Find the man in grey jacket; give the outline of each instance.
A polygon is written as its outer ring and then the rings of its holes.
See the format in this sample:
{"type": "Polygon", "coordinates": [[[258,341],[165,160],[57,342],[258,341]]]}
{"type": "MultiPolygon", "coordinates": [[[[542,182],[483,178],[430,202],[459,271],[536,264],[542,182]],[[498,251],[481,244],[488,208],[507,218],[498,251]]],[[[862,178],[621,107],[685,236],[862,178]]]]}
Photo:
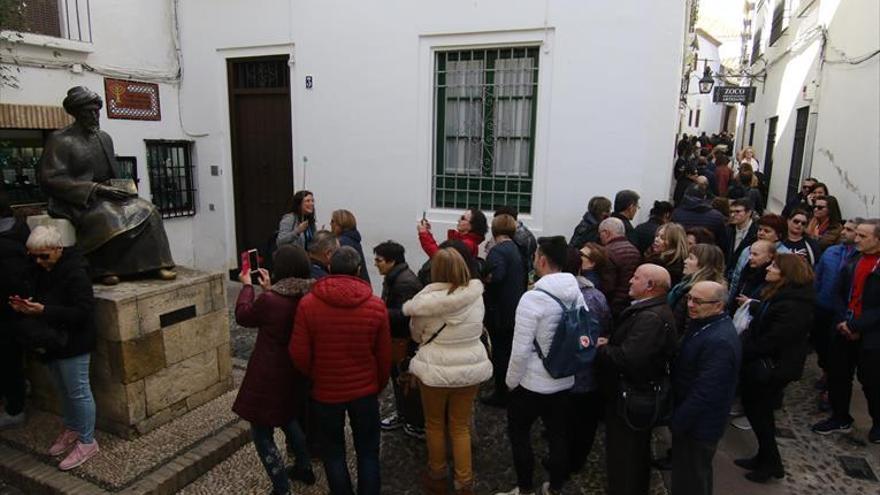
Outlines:
{"type": "Polygon", "coordinates": [[[563,236],[539,238],[534,261],[535,273],[540,277],[533,290],[526,292],[519,301],[516,312],[513,342],[506,380],[507,387],[511,390],[508,407],[508,433],[512,448],[518,485],[503,495],[560,494],[569,470],[566,434],[566,417],[567,395],[574,383],[574,375],[555,379],[549,374],[535,349],[537,344],[546,356],[563,313],[553,296],[568,306],[586,307],[575,276],[562,272],[567,260],[567,243],[563,236]],[[532,425],[540,417],[548,432],[550,481],[545,483],[536,492],[533,482],[534,461],[530,433],[532,425]]]}

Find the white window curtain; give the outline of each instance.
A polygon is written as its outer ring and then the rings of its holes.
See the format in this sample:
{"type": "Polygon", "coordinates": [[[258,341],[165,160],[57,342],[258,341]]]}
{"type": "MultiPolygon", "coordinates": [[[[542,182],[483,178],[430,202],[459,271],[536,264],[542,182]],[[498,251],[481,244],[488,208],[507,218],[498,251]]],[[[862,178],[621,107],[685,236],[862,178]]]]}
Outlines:
{"type": "Polygon", "coordinates": [[[445,141],[445,156],[444,172],[454,174],[481,174],[483,145],[483,104],[485,77],[485,60],[469,60],[467,61],[446,61],[445,141]]]}
{"type": "Polygon", "coordinates": [[[493,162],[493,175],[527,176],[529,172],[530,147],[532,132],[531,126],[532,106],[534,102],[534,58],[516,58],[514,59],[498,59],[495,64],[494,83],[495,95],[494,118],[494,134],[495,140],[493,162]]]}

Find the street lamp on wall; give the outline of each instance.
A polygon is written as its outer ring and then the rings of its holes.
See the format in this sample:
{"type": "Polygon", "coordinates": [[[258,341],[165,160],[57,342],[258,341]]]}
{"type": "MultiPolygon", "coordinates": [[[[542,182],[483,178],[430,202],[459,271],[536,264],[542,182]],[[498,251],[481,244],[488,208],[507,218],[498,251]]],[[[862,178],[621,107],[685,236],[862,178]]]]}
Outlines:
{"type": "Polygon", "coordinates": [[[714,85],[714,78],[712,74],[712,71],[708,65],[708,61],[707,60],[704,70],[703,77],[699,81],[699,90],[701,94],[707,94],[711,92],[714,85]]]}

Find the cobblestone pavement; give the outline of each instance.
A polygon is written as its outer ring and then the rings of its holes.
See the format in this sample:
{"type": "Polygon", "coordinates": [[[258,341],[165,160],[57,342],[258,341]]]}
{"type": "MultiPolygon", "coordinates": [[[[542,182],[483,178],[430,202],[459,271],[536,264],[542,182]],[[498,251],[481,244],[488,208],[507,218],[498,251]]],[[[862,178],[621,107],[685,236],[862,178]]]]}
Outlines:
{"type": "MultiPolygon", "coordinates": [[[[838,456],[847,456],[865,459],[875,475],[880,477],[880,446],[865,442],[868,427],[860,387],[854,386],[854,413],[858,421],[852,433],[845,435],[819,436],[810,432],[809,426],[825,416],[815,408],[815,392],[812,385],[820,373],[811,358],[801,381],[790,385],[786,391],[784,409],[776,415],[781,432],[779,443],[786,469],[785,480],[767,485],[756,485],[743,480],[744,472],[732,466],[731,459],[752,455],[756,446],[753,433],[729,427],[720,445],[716,459],[716,494],[865,494],[880,495],[880,482],[854,479],[845,473],[838,456]]],[[[477,478],[477,493],[484,494],[511,487],[514,482],[511,454],[505,431],[506,423],[503,411],[484,407],[478,403],[475,414],[474,467],[477,478]]],[[[400,430],[383,434],[381,456],[383,479],[383,493],[408,495],[419,493],[418,477],[424,467],[426,456],[424,443],[407,437],[400,430]]],[[[252,449],[249,445],[206,476],[210,479],[212,488],[203,492],[187,488],[186,493],[267,493],[270,487],[252,449]],[[224,492],[224,482],[221,472],[235,482],[234,488],[224,492]]],[[[576,494],[604,493],[604,460],[601,428],[586,468],[567,485],[566,493],[576,494]]],[[[254,330],[241,328],[232,323],[233,352],[237,358],[247,359],[256,335],[254,330]]],[[[546,447],[535,427],[536,458],[543,457],[546,447]]],[[[654,494],[667,493],[658,473],[654,472],[654,494]]],[[[382,397],[383,414],[393,407],[390,394],[387,390],[382,397]]],[[[319,485],[303,493],[326,493],[320,478],[319,485]]],[[[536,479],[544,480],[547,476],[539,466],[536,470],[536,479]]],[[[655,451],[665,450],[662,433],[661,440],[655,443],[655,451]]],[[[316,471],[322,479],[320,466],[315,464],[316,471]]],[[[190,486],[194,489],[199,486],[200,480],[190,486]]]]}
{"type": "Polygon", "coordinates": [[[24,492],[14,487],[7,484],[4,480],[0,479],[0,495],[24,495],[24,492]]]}

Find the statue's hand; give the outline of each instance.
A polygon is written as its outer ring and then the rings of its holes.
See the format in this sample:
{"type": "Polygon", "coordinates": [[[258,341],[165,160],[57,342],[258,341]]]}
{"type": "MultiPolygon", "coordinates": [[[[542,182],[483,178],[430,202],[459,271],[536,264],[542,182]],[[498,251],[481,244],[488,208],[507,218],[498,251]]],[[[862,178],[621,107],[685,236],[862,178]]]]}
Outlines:
{"type": "Polygon", "coordinates": [[[122,189],[114,187],[101,184],[98,184],[95,193],[99,196],[112,200],[117,201],[122,201],[132,196],[131,193],[122,189]]]}

